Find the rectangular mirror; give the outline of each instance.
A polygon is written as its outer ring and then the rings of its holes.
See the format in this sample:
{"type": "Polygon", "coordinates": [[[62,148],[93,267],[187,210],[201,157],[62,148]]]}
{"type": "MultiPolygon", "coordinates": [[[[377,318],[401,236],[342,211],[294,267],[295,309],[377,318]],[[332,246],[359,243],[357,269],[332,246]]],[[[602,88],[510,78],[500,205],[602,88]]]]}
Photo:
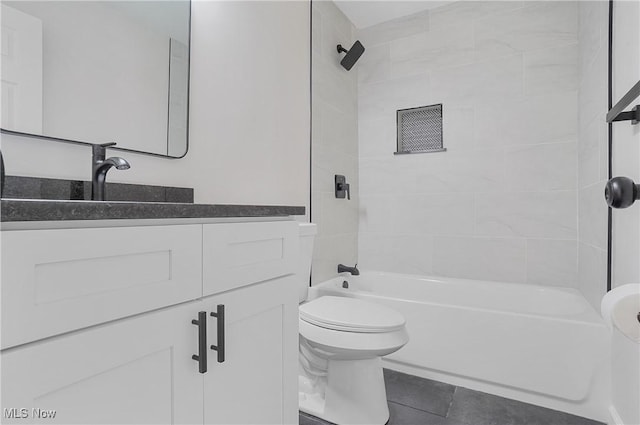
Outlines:
{"type": "Polygon", "coordinates": [[[4,131],[89,143],[117,142],[120,149],[177,158],[185,156],[188,146],[189,46],[190,40],[190,0],[134,1],[21,1],[2,1],[2,107],[1,126],[4,131]]]}

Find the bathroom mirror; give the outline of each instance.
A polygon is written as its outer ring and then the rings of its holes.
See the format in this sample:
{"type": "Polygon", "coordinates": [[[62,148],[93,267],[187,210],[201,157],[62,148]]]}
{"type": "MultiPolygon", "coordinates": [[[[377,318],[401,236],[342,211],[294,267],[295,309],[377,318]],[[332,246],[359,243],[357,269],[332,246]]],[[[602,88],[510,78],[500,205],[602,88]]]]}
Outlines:
{"type": "Polygon", "coordinates": [[[49,138],[53,140],[86,143],[117,142],[119,149],[175,158],[184,157],[188,147],[189,46],[190,38],[190,0],[132,1],[20,1],[2,1],[2,107],[1,126],[3,131],[49,138]]]}

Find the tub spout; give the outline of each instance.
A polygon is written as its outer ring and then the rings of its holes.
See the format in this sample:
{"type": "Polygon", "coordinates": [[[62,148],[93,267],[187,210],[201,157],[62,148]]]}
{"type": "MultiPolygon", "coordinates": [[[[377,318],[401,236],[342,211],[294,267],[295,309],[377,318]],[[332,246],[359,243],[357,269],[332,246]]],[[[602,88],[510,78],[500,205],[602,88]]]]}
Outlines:
{"type": "Polygon", "coordinates": [[[337,268],[338,273],[348,272],[349,273],[355,276],[359,275],[360,273],[358,269],[357,268],[357,264],[352,267],[349,267],[342,264],[339,264],[337,268]]]}

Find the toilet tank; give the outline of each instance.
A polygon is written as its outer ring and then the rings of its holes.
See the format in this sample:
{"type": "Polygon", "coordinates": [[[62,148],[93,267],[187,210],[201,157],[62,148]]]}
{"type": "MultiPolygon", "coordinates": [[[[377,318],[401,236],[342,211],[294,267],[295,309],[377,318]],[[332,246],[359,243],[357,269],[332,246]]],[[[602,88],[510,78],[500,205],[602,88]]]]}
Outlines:
{"type": "Polygon", "coordinates": [[[298,282],[299,302],[306,300],[308,293],[314,241],[317,230],[317,225],[312,223],[299,223],[299,252],[300,256],[298,262],[296,273],[296,278],[298,282]]]}

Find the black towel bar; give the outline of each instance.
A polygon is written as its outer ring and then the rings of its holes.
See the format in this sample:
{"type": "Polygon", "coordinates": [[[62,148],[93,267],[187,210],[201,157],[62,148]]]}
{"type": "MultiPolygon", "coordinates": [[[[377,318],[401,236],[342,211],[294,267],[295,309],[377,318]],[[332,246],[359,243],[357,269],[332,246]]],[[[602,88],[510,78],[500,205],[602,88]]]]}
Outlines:
{"type": "Polygon", "coordinates": [[[624,121],[631,120],[634,125],[640,123],[640,105],[637,105],[630,111],[625,112],[624,109],[628,107],[632,102],[640,96],[640,80],[620,99],[620,101],[610,109],[606,116],[607,123],[610,123],[618,121],[624,121]]]}

